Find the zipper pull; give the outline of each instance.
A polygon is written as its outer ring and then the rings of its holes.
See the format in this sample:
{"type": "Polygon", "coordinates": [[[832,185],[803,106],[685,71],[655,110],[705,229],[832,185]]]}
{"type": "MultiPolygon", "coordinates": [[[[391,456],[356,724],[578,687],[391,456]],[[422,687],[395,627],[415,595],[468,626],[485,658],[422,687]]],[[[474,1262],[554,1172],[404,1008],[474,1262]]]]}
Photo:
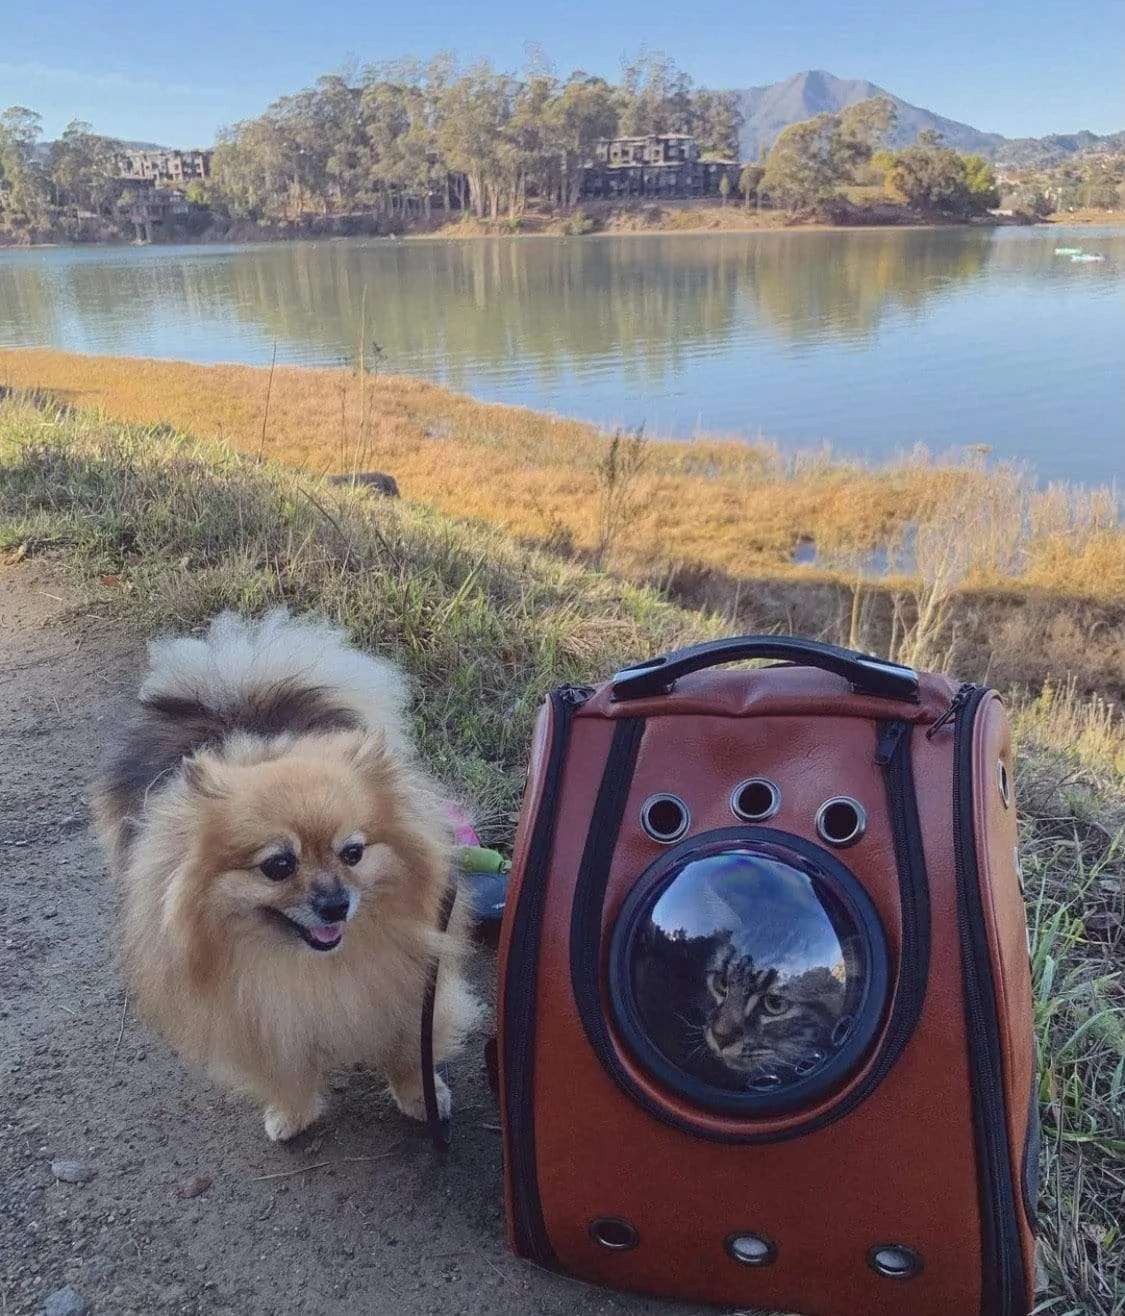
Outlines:
{"type": "Polygon", "coordinates": [[[957,691],[948,707],[926,732],[926,738],[932,740],[940,729],[954,720],[961,709],[967,702],[975,687],[970,683],[962,683],[957,691]]]}
{"type": "Polygon", "coordinates": [[[884,767],[889,764],[897,752],[907,726],[906,722],[897,721],[888,724],[879,739],[875,759],[876,765],[884,767]]]}

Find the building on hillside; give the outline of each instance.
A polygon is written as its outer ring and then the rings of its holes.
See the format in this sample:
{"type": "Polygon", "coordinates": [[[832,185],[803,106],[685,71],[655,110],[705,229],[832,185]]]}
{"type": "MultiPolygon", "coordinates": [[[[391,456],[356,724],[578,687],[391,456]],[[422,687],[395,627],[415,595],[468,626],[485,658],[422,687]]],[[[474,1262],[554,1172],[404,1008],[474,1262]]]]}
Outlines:
{"type": "Polygon", "coordinates": [[[728,176],[732,191],[738,186],[739,162],[731,160],[703,160],[699,142],[689,134],[653,134],[647,136],[600,139],[595,145],[593,157],[584,167],[582,196],[586,198],[621,198],[630,197],[679,198],[720,195],[723,175],[728,176]]]}
{"type": "Polygon", "coordinates": [[[164,186],[180,187],[195,181],[204,181],[210,177],[211,150],[150,150],[134,149],[122,152],[116,158],[118,177],[127,182],[164,186]]]}
{"type": "Polygon", "coordinates": [[[147,183],[143,188],[127,193],[118,203],[118,214],[135,226],[137,243],[147,244],[161,240],[166,235],[188,223],[194,209],[182,190],[166,189],[147,183]]]}

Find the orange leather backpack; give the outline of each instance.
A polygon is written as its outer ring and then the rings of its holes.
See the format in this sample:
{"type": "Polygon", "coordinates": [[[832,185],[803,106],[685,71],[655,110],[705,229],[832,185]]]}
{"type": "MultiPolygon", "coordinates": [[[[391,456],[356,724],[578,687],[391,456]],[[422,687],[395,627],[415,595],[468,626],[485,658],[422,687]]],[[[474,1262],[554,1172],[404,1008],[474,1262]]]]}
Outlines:
{"type": "Polygon", "coordinates": [[[509,1241],[518,1254],[596,1283],[691,1300],[825,1316],[1025,1316],[1031,1307],[1037,1164],[1036,1069],[1026,924],[1019,875],[1009,724],[997,693],[810,641],[752,636],[698,646],[623,671],[597,689],[557,689],[543,705],[535,737],[500,942],[498,1051],[509,1241]],[[715,672],[715,666],[743,659],[783,659],[782,665],[715,672]]]}

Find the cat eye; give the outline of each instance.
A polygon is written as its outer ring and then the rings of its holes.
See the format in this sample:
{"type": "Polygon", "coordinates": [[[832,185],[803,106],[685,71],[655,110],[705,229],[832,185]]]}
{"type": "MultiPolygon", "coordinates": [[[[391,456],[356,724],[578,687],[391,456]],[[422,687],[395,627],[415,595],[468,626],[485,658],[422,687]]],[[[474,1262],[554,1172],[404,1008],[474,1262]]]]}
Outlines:
{"type": "Polygon", "coordinates": [[[761,1000],[762,1007],[766,1014],[776,1016],[786,1013],[789,1008],[789,1002],[785,997],[772,993],[767,993],[761,1000]]]}
{"type": "Polygon", "coordinates": [[[350,867],[354,867],[359,863],[363,856],[365,847],[361,842],[350,842],[340,850],[339,855],[341,862],[350,867]]]}
{"type": "Polygon", "coordinates": [[[282,881],[291,877],[297,868],[297,858],[291,851],[283,851],[268,857],[260,863],[259,868],[263,875],[271,881],[282,881]]]}

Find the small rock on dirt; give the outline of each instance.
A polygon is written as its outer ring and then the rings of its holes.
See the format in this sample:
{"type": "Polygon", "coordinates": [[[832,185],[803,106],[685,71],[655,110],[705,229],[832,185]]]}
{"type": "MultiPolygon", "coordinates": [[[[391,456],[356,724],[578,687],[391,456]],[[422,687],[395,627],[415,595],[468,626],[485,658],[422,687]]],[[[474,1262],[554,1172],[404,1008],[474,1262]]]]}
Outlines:
{"type": "Polygon", "coordinates": [[[207,1191],[211,1187],[213,1180],[208,1174],[198,1174],[181,1182],[176,1189],[177,1196],[184,1198],[195,1198],[207,1191]]]}
{"type": "Polygon", "coordinates": [[[44,1306],[44,1316],[86,1316],[90,1309],[89,1304],[80,1292],[72,1287],[69,1286],[56,1290],[49,1295],[44,1306]]]}
{"type": "Polygon", "coordinates": [[[64,1159],[58,1159],[51,1162],[51,1173],[57,1180],[71,1184],[84,1184],[90,1182],[95,1176],[97,1172],[93,1167],[81,1161],[64,1159]]]}

